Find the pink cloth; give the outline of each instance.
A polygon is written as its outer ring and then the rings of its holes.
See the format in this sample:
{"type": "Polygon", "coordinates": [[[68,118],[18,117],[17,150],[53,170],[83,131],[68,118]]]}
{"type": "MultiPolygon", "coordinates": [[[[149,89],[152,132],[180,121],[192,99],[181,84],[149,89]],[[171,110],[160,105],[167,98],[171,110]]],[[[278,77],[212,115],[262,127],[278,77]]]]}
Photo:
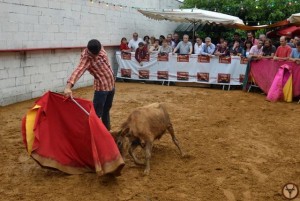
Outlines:
{"type": "Polygon", "coordinates": [[[251,63],[251,67],[250,72],[256,83],[266,94],[268,94],[279,67],[285,64],[289,65],[293,76],[293,97],[296,97],[300,95],[300,65],[290,61],[281,61],[279,60],[275,61],[272,59],[260,59],[262,60],[252,61],[251,63]]]}
{"type": "Polygon", "coordinates": [[[289,65],[285,64],[281,66],[280,66],[271,86],[268,92],[267,99],[267,100],[272,101],[277,101],[283,99],[283,89],[287,81],[291,74],[291,70],[289,65]]]}

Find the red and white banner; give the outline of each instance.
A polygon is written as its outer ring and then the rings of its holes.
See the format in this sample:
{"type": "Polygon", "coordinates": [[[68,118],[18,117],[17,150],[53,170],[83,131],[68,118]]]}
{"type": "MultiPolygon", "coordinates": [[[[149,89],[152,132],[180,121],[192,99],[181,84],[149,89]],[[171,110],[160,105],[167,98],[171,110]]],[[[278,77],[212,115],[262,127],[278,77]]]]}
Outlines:
{"type": "Polygon", "coordinates": [[[238,56],[226,57],[218,58],[220,57],[211,57],[195,55],[172,55],[172,54],[160,56],[156,53],[150,54],[149,62],[144,61],[142,66],[135,60],[134,53],[131,53],[131,61],[127,58],[123,59],[120,52],[116,52],[116,56],[119,67],[117,77],[127,79],[161,81],[191,82],[205,83],[210,84],[241,85],[246,69],[246,64],[245,60],[238,56]]]}

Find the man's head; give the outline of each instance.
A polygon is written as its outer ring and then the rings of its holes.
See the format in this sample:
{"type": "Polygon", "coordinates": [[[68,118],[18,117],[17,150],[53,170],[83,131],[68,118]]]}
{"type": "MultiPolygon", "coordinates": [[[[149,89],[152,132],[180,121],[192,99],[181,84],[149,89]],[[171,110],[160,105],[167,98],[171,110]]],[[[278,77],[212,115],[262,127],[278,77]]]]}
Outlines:
{"type": "Polygon", "coordinates": [[[155,39],[155,43],[154,44],[156,47],[159,46],[160,39],[159,41],[159,39],[155,39]]]}
{"type": "Polygon", "coordinates": [[[240,38],[240,34],[236,32],[235,32],[233,36],[234,41],[241,39],[240,38]]]}
{"type": "Polygon", "coordinates": [[[247,38],[251,40],[252,38],[253,40],[253,33],[251,32],[247,32],[247,38]]]}
{"type": "Polygon", "coordinates": [[[168,34],[167,36],[167,40],[169,43],[172,39],[172,34],[168,34]]]}
{"type": "Polygon", "coordinates": [[[98,40],[94,39],[93,39],[89,41],[87,47],[90,53],[92,53],[94,55],[98,55],[101,49],[101,44],[98,40]]]}
{"type": "Polygon", "coordinates": [[[143,41],[144,39],[144,42],[148,43],[150,39],[148,35],[144,36],[143,41]]]}
{"type": "Polygon", "coordinates": [[[299,37],[295,36],[293,42],[295,45],[298,43],[299,39],[299,37]]]}
{"type": "Polygon", "coordinates": [[[143,49],[145,45],[143,42],[139,42],[138,45],[139,49],[143,49]]]}
{"type": "Polygon", "coordinates": [[[264,34],[260,34],[259,37],[259,39],[263,41],[264,43],[266,39],[266,35],[264,34]]]}
{"type": "Polygon", "coordinates": [[[167,39],[164,39],[162,42],[162,46],[165,47],[169,46],[168,45],[168,43],[167,39]]]}
{"type": "Polygon", "coordinates": [[[174,40],[179,40],[179,35],[177,33],[173,33],[175,34],[172,36],[174,36],[174,40]]]}
{"type": "Polygon", "coordinates": [[[199,37],[197,37],[196,40],[197,44],[201,45],[202,43],[202,39],[199,37]]]}
{"type": "Polygon", "coordinates": [[[271,39],[269,39],[267,38],[264,43],[265,48],[266,47],[270,47],[272,44],[272,43],[271,39]]]}
{"type": "Polygon", "coordinates": [[[281,46],[285,46],[287,42],[286,41],[286,37],[285,36],[281,36],[280,39],[280,44],[281,46]]]}
{"type": "Polygon", "coordinates": [[[300,52],[300,42],[299,40],[296,44],[296,49],[297,47],[298,52],[300,52]]]}
{"type": "Polygon", "coordinates": [[[138,33],[134,32],[133,34],[133,38],[136,42],[138,39],[138,33]]]}
{"type": "Polygon", "coordinates": [[[185,34],[183,37],[183,42],[187,43],[189,39],[189,36],[185,34]]]}
{"type": "Polygon", "coordinates": [[[257,48],[260,49],[263,45],[264,44],[262,40],[260,38],[257,45],[257,48]]]}
{"type": "Polygon", "coordinates": [[[205,39],[205,43],[206,45],[210,45],[211,43],[211,38],[210,37],[206,37],[205,39]]]}
{"type": "Polygon", "coordinates": [[[223,48],[227,48],[228,44],[228,41],[224,40],[222,44],[221,44],[223,48]]]}
{"type": "Polygon", "coordinates": [[[219,39],[219,43],[222,44],[223,43],[225,39],[222,37],[219,39]]]}

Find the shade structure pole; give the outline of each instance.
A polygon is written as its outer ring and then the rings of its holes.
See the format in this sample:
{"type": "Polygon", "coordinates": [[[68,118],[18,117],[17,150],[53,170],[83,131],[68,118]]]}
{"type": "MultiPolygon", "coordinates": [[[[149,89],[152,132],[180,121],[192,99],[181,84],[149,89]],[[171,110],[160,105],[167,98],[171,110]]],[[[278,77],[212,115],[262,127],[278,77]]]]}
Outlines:
{"type": "Polygon", "coordinates": [[[193,41],[192,39],[194,45],[195,42],[195,24],[196,24],[194,20],[193,25],[193,41]]]}

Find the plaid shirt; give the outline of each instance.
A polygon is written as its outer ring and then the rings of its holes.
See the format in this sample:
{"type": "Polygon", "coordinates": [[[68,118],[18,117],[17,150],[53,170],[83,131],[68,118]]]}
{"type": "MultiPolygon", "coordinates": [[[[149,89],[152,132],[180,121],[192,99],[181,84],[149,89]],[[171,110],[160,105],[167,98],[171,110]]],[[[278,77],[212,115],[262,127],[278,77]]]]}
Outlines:
{"type": "Polygon", "coordinates": [[[87,48],[82,52],[80,62],[79,64],[70,77],[67,82],[72,84],[72,86],[74,85],[87,69],[94,78],[94,87],[96,91],[109,91],[113,90],[114,86],[114,75],[110,65],[109,62],[106,51],[105,51],[102,46],[101,50],[97,56],[94,56],[90,53],[89,52],[87,48]]]}

